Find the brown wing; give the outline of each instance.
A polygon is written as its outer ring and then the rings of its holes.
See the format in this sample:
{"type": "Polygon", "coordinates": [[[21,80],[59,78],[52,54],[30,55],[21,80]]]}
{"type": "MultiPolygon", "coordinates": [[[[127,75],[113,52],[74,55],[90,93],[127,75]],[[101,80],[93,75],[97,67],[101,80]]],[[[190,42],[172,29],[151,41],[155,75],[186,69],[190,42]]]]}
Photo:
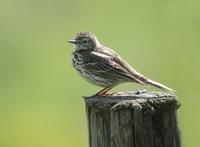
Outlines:
{"type": "Polygon", "coordinates": [[[122,67],[120,68],[122,69],[131,76],[133,80],[137,81],[137,83],[139,83],[143,85],[146,85],[146,82],[147,78],[135,70],[123,59],[114,51],[109,48],[105,47],[103,47],[105,48],[98,51],[99,52],[105,55],[110,56],[115,63],[119,65],[118,66],[122,67]]]}
{"type": "Polygon", "coordinates": [[[110,74],[108,76],[114,77],[117,78],[126,79],[128,81],[133,81],[144,85],[145,84],[130,71],[132,70],[128,68],[131,67],[119,57],[116,53],[114,55],[114,52],[109,52],[106,50],[108,52],[96,52],[94,51],[91,53],[92,55],[95,59],[97,64],[95,66],[97,67],[92,69],[96,69],[95,70],[96,73],[98,68],[98,72],[105,72],[106,70],[106,74],[110,74]]]}

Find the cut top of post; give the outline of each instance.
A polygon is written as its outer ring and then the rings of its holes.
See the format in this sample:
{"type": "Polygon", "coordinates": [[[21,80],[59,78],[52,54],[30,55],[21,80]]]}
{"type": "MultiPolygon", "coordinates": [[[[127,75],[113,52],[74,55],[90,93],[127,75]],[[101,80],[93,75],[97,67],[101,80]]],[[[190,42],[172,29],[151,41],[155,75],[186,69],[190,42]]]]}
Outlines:
{"type": "Polygon", "coordinates": [[[88,106],[91,106],[101,108],[103,109],[107,107],[108,108],[116,109],[129,108],[143,108],[147,106],[156,107],[162,107],[162,109],[168,108],[170,105],[170,109],[174,108],[175,109],[179,108],[180,104],[177,97],[173,94],[161,92],[149,92],[145,91],[145,92],[132,91],[129,91],[125,92],[119,92],[112,95],[104,96],[100,96],[84,97],[86,102],[88,106]]]}

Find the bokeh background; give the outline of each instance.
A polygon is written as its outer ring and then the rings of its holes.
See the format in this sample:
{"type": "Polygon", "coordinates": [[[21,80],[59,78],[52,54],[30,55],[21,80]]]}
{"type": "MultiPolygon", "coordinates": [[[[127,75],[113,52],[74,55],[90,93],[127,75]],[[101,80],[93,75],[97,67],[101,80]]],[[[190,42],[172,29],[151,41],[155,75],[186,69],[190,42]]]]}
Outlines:
{"type": "MultiPolygon", "coordinates": [[[[182,106],[178,112],[182,138],[182,143],[184,147],[200,146],[199,138],[200,124],[200,98],[199,94],[200,56],[200,1],[194,0],[170,0],[166,1],[154,0],[132,0],[120,1],[112,0],[108,1],[68,0],[1,0],[0,3],[0,147],[7,147],[87,147],[87,127],[84,102],[82,96],[87,96],[96,93],[100,88],[89,84],[79,77],[71,65],[71,59],[72,45],[67,43],[67,40],[72,38],[78,31],[90,31],[96,34],[101,42],[114,49],[136,69],[145,75],[166,84],[177,91],[177,95],[180,99],[182,106]]],[[[114,91],[131,90],[139,88],[136,84],[124,84],[114,89],[114,91]]]]}

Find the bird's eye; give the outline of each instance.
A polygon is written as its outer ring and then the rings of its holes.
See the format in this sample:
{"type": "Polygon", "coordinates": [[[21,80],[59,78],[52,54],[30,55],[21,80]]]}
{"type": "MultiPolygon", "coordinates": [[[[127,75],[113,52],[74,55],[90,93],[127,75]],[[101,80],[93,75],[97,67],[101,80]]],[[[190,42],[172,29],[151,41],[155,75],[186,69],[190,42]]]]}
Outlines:
{"type": "Polygon", "coordinates": [[[87,40],[83,40],[84,45],[86,42],[87,44],[87,40]]]}

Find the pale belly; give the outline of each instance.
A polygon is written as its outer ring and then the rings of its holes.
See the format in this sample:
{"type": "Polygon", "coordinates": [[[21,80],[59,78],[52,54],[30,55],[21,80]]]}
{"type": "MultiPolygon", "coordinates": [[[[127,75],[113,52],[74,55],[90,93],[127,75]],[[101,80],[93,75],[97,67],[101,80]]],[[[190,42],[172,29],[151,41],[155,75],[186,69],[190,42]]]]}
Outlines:
{"type": "Polygon", "coordinates": [[[75,68],[79,75],[90,83],[97,86],[106,87],[112,86],[114,84],[112,79],[107,78],[109,77],[104,77],[101,75],[97,75],[89,71],[88,71],[82,67],[78,66],[75,67],[75,68]]]}

